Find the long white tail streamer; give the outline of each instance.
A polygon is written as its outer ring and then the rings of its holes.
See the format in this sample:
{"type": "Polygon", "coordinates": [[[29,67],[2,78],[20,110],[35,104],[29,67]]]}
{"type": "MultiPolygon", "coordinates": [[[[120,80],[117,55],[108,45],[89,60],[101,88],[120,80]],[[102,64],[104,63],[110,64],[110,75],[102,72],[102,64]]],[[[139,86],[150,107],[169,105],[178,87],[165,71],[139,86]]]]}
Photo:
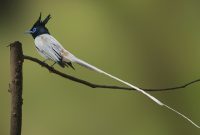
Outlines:
{"type": "Polygon", "coordinates": [[[112,78],[128,86],[133,88],[138,91],[142,93],[148,97],[159,105],[165,107],[170,110],[174,112],[182,117],[198,128],[200,128],[200,126],[199,126],[186,116],[174,109],[163,103],[156,98],[151,95],[143,90],[131,84],[116,77],[92,65],[91,65],[88,63],[82,60],[75,57],[73,58],[73,62],[80,64],[80,65],[92,70],[96,71],[110,77],[111,78],[112,78]]]}

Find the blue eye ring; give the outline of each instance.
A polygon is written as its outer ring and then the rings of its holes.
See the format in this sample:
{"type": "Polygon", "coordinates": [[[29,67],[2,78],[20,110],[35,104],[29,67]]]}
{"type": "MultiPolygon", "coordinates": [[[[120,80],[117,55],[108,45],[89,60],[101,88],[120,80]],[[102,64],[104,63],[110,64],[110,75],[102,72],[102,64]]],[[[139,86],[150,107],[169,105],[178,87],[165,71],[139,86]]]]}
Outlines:
{"type": "Polygon", "coordinates": [[[33,28],[32,33],[35,33],[37,29],[38,28],[33,28]]]}

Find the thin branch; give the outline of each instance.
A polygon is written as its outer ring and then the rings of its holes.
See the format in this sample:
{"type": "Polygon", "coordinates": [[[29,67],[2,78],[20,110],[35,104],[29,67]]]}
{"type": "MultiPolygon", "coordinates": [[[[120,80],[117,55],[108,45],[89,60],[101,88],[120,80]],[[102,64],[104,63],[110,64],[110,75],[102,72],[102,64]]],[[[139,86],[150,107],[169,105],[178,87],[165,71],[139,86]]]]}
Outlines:
{"type": "MultiPolygon", "coordinates": [[[[62,77],[78,83],[80,83],[84,85],[88,86],[92,88],[106,88],[113,89],[130,90],[134,90],[136,89],[125,87],[117,86],[105,85],[101,85],[92,83],[85,80],[80,79],[76,77],[69,75],[65,73],[63,73],[57,70],[45,63],[41,61],[36,58],[32,58],[34,57],[24,55],[24,59],[37,63],[43,67],[44,67],[50,71],[50,72],[58,75],[62,77]]],[[[154,91],[152,92],[159,91],[168,91],[182,89],[188,87],[188,86],[198,82],[200,82],[200,79],[195,79],[197,80],[192,81],[180,86],[167,88],[155,89],[140,88],[146,91],[154,91]]]]}

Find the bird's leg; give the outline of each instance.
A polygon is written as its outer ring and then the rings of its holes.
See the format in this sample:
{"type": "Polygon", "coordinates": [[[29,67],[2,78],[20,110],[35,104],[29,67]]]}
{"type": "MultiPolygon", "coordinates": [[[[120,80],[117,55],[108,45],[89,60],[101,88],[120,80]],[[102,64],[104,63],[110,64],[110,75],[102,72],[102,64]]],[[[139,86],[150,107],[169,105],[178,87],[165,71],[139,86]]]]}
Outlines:
{"type": "Polygon", "coordinates": [[[47,63],[45,62],[49,59],[46,59],[42,62],[45,63],[47,63]]]}
{"type": "MultiPolygon", "coordinates": [[[[45,65],[47,63],[45,62],[49,59],[44,59],[46,60],[42,61],[45,65]]],[[[43,68],[43,65],[42,66],[43,68]]]]}
{"type": "Polygon", "coordinates": [[[57,63],[55,62],[50,66],[52,67],[57,63]]]}

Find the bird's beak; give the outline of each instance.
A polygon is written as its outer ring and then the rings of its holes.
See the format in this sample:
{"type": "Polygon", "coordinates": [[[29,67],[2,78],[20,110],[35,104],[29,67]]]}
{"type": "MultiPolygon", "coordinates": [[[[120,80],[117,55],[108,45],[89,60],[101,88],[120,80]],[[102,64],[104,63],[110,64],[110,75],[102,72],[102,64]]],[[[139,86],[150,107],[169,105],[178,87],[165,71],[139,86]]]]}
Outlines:
{"type": "Polygon", "coordinates": [[[33,33],[31,30],[27,30],[27,32],[26,30],[24,34],[29,34],[33,33]]]}

